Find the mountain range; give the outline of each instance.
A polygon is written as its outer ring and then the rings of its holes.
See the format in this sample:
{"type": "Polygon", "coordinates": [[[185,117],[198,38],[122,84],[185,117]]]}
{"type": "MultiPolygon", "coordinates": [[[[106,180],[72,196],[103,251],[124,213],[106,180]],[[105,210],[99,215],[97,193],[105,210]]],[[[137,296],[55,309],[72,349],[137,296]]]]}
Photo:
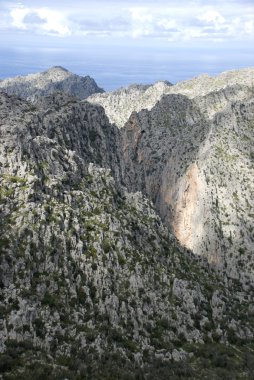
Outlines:
{"type": "Polygon", "coordinates": [[[0,379],[186,379],[252,379],[254,368],[254,254],[254,185],[254,68],[225,72],[216,77],[205,75],[174,85],[166,81],[148,85],[133,85],[108,93],[99,88],[92,78],[78,76],[58,66],[41,73],[1,80],[0,85],[0,353],[0,379]]]}

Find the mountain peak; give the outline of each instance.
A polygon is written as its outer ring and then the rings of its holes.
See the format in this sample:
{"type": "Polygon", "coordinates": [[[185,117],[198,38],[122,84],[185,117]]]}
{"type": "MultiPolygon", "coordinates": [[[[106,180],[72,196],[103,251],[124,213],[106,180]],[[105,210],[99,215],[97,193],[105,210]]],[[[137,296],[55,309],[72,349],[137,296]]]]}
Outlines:
{"type": "Polygon", "coordinates": [[[70,73],[70,71],[65,68],[61,66],[55,65],[57,66],[53,66],[46,70],[45,73],[54,72],[59,72],[70,73]]]}
{"type": "Polygon", "coordinates": [[[63,92],[71,96],[74,96],[81,99],[85,99],[89,96],[95,93],[99,93],[103,92],[103,89],[99,88],[94,80],[88,76],[83,77],[72,73],[63,67],[61,66],[53,66],[47,70],[39,73],[29,75],[6,79],[0,82],[0,89],[6,92],[10,95],[16,95],[23,99],[33,101],[39,97],[58,92],[63,92]]]}
{"type": "Polygon", "coordinates": [[[69,71],[65,68],[59,65],[54,65],[56,66],[52,66],[49,70],[59,70],[67,72],[69,71]]]}

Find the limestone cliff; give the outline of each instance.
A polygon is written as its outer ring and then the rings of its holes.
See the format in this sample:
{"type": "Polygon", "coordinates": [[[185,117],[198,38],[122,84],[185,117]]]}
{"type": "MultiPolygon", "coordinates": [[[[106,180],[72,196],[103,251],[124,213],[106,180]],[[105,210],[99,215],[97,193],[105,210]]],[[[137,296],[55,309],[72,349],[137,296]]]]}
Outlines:
{"type": "Polygon", "coordinates": [[[253,127],[253,91],[250,87],[234,86],[192,100],[182,95],[165,95],[151,111],[145,110],[132,115],[122,131],[125,162],[126,178],[132,190],[144,189],[146,195],[151,198],[164,221],[171,226],[173,232],[181,244],[199,255],[204,255],[231,277],[238,278],[245,284],[253,283],[253,269],[254,265],[253,248],[253,183],[253,144],[254,140],[253,127]],[[239,91],[239,99],[245,95],[245,100],[235,100],[239,91]],[[214,112],[219,102],[219,112],[214,112]],[[224,106],[221,99],[225,99],[224,106]]]}
{"type": "Polygon", "coordinates": [[[161,82],[138,91],[133,88],[90,97],[88,101],[102,104],[109,119],[120,128],[123,141],[125,173],[124,177],[131,189],[143,191],[154,203],[162,218],[171,228],[180,243],[198,255],[204,255],[219,268],[232,278],[238,278],[245,283],[252,282],[254,262],[253,253],[253,234],[252,229],[254,208],[252,179],[253,175],[253,104],[254,69],[250,68],[236,71],[225,72],[215,77],[205,75],[173,85],[161,82]]]}

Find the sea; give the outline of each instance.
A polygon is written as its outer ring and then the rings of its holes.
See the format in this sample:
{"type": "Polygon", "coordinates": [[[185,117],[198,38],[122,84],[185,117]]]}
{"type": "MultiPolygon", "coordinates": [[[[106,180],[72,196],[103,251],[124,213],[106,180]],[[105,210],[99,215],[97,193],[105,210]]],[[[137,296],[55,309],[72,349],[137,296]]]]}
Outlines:
{"type": "Polygon", "coordinates": [[[90,47],[56,47],[11,47],[5,46],[0,49],[0,79],[21,75],[25,75],[46,70],[52,66],[59,65],[79,75],[89,75],[95,79],[98,85],[108,91],[127,86],[134,83],[149,84],[162,80],[166,80],[173,83],[192,78],[201,74],[206,73],[212,76],[224,71],[246,67],[254,66],[253,54],[248,54],[244,52],[238,52],[218,50],[182,48],[166,48],[164,47],[149,49],[149,47],[141,48],[135,47],[117,46],[109,48],[90,47]]]}

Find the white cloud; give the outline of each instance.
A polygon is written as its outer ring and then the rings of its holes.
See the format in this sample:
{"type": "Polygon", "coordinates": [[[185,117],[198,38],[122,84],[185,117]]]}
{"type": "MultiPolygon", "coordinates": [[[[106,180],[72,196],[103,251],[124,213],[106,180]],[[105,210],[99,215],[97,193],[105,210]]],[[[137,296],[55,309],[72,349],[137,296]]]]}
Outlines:
{"type": "Polygon", "coordinates": [[[12,24],[15,28],[22,29],[27,29],[27,27],[23,21],[25,17],[29,12],[29,9],[21,8],[16,8],[11,11],[10,14],[12,18],[12,24]]]}
{"type": "Polygon", "coordinates": [[[233,5],[231,0],[227,3],[215,0],[211,4],[211,0],[175,1],[159,0],[155,3],[150,0],[142,0],[138,1],[130,0],[126,2],[122,0],[111,0],[107,2],[100,0],[87,1],[75,0],[70,4],[69,0],[51,2],[47,0],[44,1],[45,6],[36,6],[35,4],[42,4],[42,0],[23,0],[23,4],[12,0],[0,1],[0,30],[16,29],[24,32],[48,35],[67,36],[86,36],[128,38],[158,38],[173,41],[181,41],[192,40],[209,41],[249,39],[254,39],[254,4],[244,2],[240,4],[235,0],[233,5]]]}
{"type": "Polygon", "coordinates": [[[254,24],[253,20],[251,20],[246,22],[245,21],[244,28],[246,33],[248,34],[252,34],[254,31],[254,24]]]}
{"type": "Polygon", "coordinates": [[[160,27],[161,27],[166,30],[170,30],[176,28],[177,28],[177,24],[176,20],[172,19],[163,18],[156,24],[160,27]]]}
{"type": "Polygon", "coordinates": [[[209,10],[208,10],[204,13],[198,17],[198,19],[207,23],[212,23],[216,25],[224,24],[226,20],[225,19],[221,14],[221,13],[216,10],[212,9],[211,9],[209,10]]]}
{"type": "Polygon", "coordinates": [[[253,22],[249,20],[247,15],[234,9],[229,13],[229,8],[221,7],[217,9],[206,5],[202,6],[197,2],[191,5],[187,4],[184,8],[174,2],[171,7],[156,5],[148,7],[135,7],[129,8],[132,24],[132,29],[128,34],[135,38],[150,37],[168,39],[166,40],[175,41],[200,40],[205,41],[222,41],[242,38],[251,36],[254,28],[253,22]]]}
{"type": "Polygon", "coordinates": [[[39,17],[46,20],[46,22],[42,27],[46,32],[53,33],[51,32],[56,33],[62,36],[70,35],[71,33],[71,29],[65,24],[67,24],[67,20],[65,17],[65,15],[58,11],[51,10],[47,8],[41,8],[37,10],[37,13],[39,17]]]}
{"type": "Polygon", "coordinates": [[[205,37],[206,37],[206,33],[201,28],[195,27],[188,27],[190,28],[186,28],[183,33],[183,39],[189,41],[187,40],[197,39],[201,39],[205,37]]]}
{"type": "Polygon", "coordinates": [[[131,36],[134,38],[138,38],[144,36],[148,36],[153,35],[154,29],[154,20],[152,15],[151,14],[149,9],[141,7],[132,7],[134,8],[129,8],[128,10],[131,16],[132,27],[131,28],[131,36]]]}
{"type": "Polygon", "coordinates": [[[153,21],[153,17],[152,16],[149,12],[149,9],[140,7],[136,7],[134,8],[129,8],[133,22],[144,23],[149,23],[153,21]]]}
{"type": "Polygon", "coordinates": [[[226,20],[222,14],[216,10],[214,9],[209,9],[199,16],[197,19],[201,21],[205,24],[213,26],[214,29],[218,31],[221,29],[224,29],[224,34],[225,32],[226,20]]]}
{"type": "Polygon", "coordinates": [[[67,18],[64,13],[54,10],[47,8],[29,8],[19,7],[11,10],[10,15],[12,19],[12,26],[18,29],[25,30],[31,29],[31,25],[26,20],[29,15],[35,15],[44,22],[37,23],[33,23],[32,28],[37,29],[35,30],[44,34],[55,34],[61,36],[67,36],[71,34],[71,30],[68,26],[68,22],[67,18]]]}

